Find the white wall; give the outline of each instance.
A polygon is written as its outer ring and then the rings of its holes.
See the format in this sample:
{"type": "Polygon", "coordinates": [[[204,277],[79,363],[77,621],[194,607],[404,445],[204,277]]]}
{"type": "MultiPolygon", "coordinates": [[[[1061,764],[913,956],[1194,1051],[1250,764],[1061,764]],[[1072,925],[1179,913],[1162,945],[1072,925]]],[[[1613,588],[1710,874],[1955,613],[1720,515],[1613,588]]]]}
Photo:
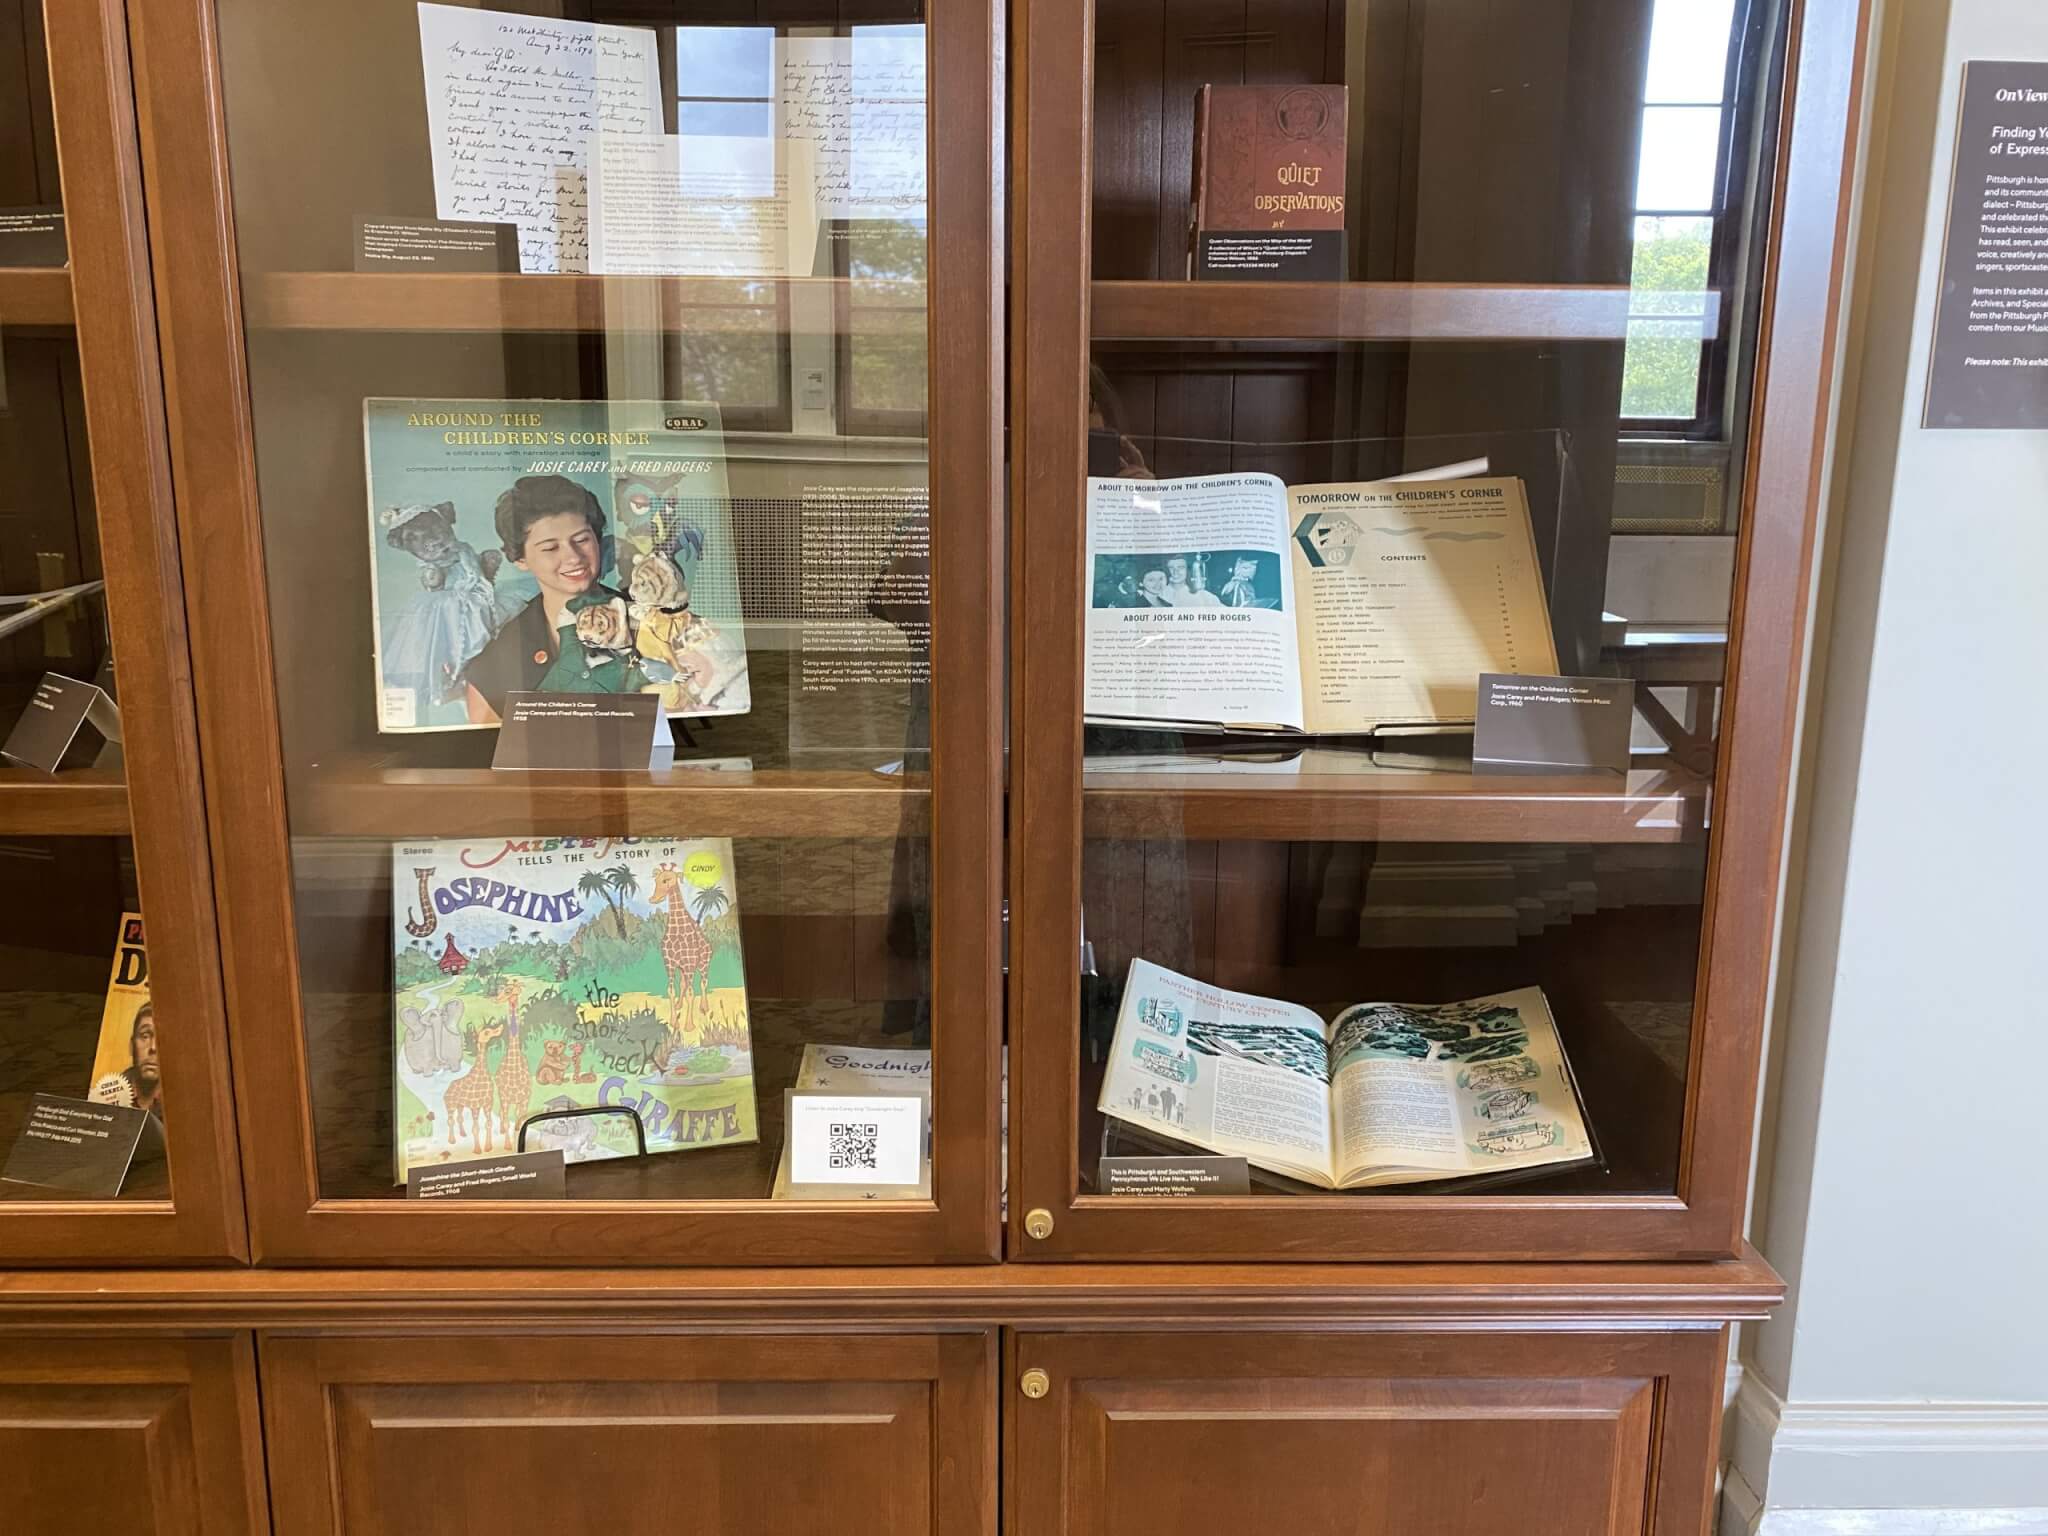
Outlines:
{"type": "Polygon", "coordinates": [[[1753,1239],[1794,1286],[1775,1320],[1747,1332],[1725,1530],[1755,1524],[1750,1494],[1762,1495],[1764,1531],[2048,1530],[2048,893],[2048,433],[1923,431],[1920,427],[1962,64],[1969,59],[2048,59],[2048,0],[1883,0],[1842,412],[1835,454],[1815,670],[1808,701],[1796,906],[1782,951],[1753,1239]],[[1799,1513],[1918,1508],[2004,1510],[1960,1525],[1926,1516],[1799,1513]]]}

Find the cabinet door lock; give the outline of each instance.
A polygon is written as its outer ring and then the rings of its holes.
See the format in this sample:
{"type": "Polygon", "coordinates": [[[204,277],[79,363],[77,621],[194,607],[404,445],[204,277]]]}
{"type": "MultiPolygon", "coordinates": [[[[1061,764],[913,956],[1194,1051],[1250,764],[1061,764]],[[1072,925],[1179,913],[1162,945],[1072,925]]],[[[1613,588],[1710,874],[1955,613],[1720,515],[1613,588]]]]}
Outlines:
{"type": "Polygon", "coordinates": [[[1035,1208],[1027,1214],[1025,1221],[1025,1230],[1032,1239],[1043,1240],[1050,1235],[1054,1226],[1052,1214],[1044,1208],[1035,1208]]]}
{"type": "Polygon", "coordinates": [[[1020,1379],[1020,1388],[1024,1396],[1031,1399],[1041,1399],[1049,1393],[1050,1383],[1048,1373],[1041,1368],[1032,1368],[1024,1371],[1020,1379]]]}

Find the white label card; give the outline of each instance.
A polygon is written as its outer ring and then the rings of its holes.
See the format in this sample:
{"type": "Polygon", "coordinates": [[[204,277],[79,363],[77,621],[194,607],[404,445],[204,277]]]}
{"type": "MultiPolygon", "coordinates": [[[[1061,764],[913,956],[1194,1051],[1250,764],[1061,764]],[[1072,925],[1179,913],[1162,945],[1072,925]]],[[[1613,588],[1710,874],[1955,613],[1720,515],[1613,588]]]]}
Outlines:
{"type": "Polygon", "coordinates": [[[917,1093],[861,1096],[796,1093],[790,1098],[791,1179],[798,1183],[841,1183],[915,1186],[920,1181],[924,1152],[925,1099],[917,1093]]]}

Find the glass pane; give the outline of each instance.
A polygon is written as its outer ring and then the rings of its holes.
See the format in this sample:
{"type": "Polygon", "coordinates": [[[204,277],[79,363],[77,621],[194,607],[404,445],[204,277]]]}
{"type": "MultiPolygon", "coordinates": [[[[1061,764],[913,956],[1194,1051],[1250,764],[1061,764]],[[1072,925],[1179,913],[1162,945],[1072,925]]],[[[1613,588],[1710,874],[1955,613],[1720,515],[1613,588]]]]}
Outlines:
{"type": "Polygon", "coordinates": [[[1772,48],[1759,8],[1554,0],[1488,9],[1487,27],[1454,24],[1444,7],[1394,7],[1363,31],[1338,10],[1282,6],[1261,36],[1221,45],[1207,11],[1097,5],[1087,559],[1079,598],[1085,651],[1082,894],[1094,974],[1082,980],[1078,1155],[1084,1189],[1109,1193],[1103,1158],[1195,1152],[1247,1157],[1252,1198],[1375,1192],[1670,1193],[1683,1129],[1740,473],[1731,445],[1747,410],[1748,342],[1728,320],[1751,301],[1769,186],[1737,183],[1727,218],[1637,216],[1712,207],[1723,118],[1718,86],[1733,46],[1772,48]],[[1713,58],[1711,105],[1645,108],[1644,92],[1703,90],[1674,49],[1713,58]]]}
{"type": "Polygon", "coordinates": [[[774,94],[775,29],[731,26],[679,26],[674,29],[676,44],[676,81],[679,98],[734,98],[766,100],[774,94]]]}
{"type": "Polygon", "coordinates": [[[1622,412],[1625,417],[1689,420],[1696,416],[1703,347],[1700,322],[1692,319],[1631,318],[1626,346],[1622,412]]]}
{"type": "Polygon", "coordinates": [[[1714,181],[1718,158],[1721,117],[1720,108],[1680,107],[1651,107],[1644,110],[1641,159],[1636,192],[1636,208],[1668,212],[1710,209],[1714,202],[1714,181]]]}
{"type": "Polygon", "coordinates": [[[0,137],[0,476],[11,491],[0,506],[0,740],[19,756],[0,758],[0,1076],[0,1204],[60,1200],[166,1201],[170,1198],[157,1009],[174,1060],[182,1018],[177,999],[151,997],[121,749],[93,717],[65,742],[67,724],[37,736],[35,721],[61,721],[96,688],[118,705],[79,353],[70,328],[72,306],[42,6],[6,6],[5,27],[18,44],[5,64],[14,131],[0,137]],[[115,1137],[132,1134],[138,1151],[123,1171],[72,1153],[86,1124],[115,1137]]]}
{"type": "Polygon", "coordinates": [[[880,1182],[851,1146],[837,1171],[790,1162],[791,1092],[861,1094],[930,1083],[928,375],[925,350],[924,31],[918,3],[845,26],[834,7],[779,9],[775,25],[721,25],[730,10],[680,5],[650,28],[645,7],[321,3],[296,8],[223,0],[225,89],[292,834],[299,958],[322,1196],[395,1200],[406,1175],[523,1148],[563,1150],[567,1199],[929,1199],[928,1134],[913,1135],[918,1177],[880,1182]],[[510,223],[510,238],[476,271],[366,257],[358,221],[510,223]]]}
{"type": "MultiPolygon", "coordinates": [[[[0,333],[0,471],[15,490],[0,516],[0,738],[21,752],[57,751],[54,773],[18,760],[0,762],[0,1002],[0,1201],[169,1198],[156,1015],[151,1001],[120,748],[87,722],[70,743],[13,737],[18,724],[64,705],[63,689],[91,683],[117,698],[76,346],[51,327],[9,327],[0,333]],[[65,1156],[67,1126],[105,1104],[155,1116],[142,1127],[138,1154],[114,1189],[74,1182],[92,1169],[85,1159],[65,1156]]],[[[0,268],[0,319],[22,274],[0,268]]],[[[166,1035],[176,1053],[177,1009],[165,1007],[166,1035]]]]}
{"type": "Polygon", "coordinates": [[[1707,218],[1637,218],[1631,286],[1631,316],[1625,352],[1622,415],[1631,418],[1656,418],[1690,422],[1697,414],[1707,315],[1715,299],[1709,288],[1714,220],[1707,218]]]}
{"type": "Polygon", "coordinates": [[[105,1104],[153,1115],[117,1193],[124,1200],[167,1200],[170,1192],[161,1127],[166,1117],[155,1011],[151,998],[132,852],[125,837],[44,838],[0,836],[0,874],[11,892],[34,892],[34,901],[10,898],[5,916],[8,939],[0,951],[0,1126],[1,1202],[112,1198],[103,1187],[87,1190],[69,1182],[74,1174],[92,1172],[85,1160],[37,1152],[60,1144],[69,1120],[105,1104]]]}
{"type": "Polygon", "coordinates": [[[1721,104],[1726,86],[1731,21],[1735,12],[1735,0],[1657,0],[1653,15],[1645,95],[1646,102],[1662,104],[1721,104]]]}
{"type": "Polygon", "coordinates": [[[1704,315],[1710,307],[1711,259],[1715,220],[1701,217],[1650,217],[1636,219],[1630,286],[1630,306],[1632,314],[1704,315]]]}

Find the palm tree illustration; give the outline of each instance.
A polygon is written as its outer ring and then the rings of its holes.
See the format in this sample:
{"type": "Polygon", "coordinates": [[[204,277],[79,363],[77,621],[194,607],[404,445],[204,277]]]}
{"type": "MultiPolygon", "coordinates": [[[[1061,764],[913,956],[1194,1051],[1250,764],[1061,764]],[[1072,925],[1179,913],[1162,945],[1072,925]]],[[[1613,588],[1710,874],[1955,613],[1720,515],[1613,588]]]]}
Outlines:
{"type": "Polygon", "coordinates": [[[621,864],[606,872],[604,879],[609,891],[616,893],[613,906],[620,937],[623,941],[627,937],[622,901],[639,893],[639,884],[637,878],[629,866],[621,864]]]}
{"type": "MultiPolygon", "coordinates": [[[[618,917],[618,905],[609,888],[607,873],[596,870],[591,870],[582,875],[577,883],[577,890],[584,895],[603,899],[618,917]]],[[[623,938],[623,919],[619,917],[619,925],[623,938]]]]}
{"type": "Polygon", "coordinates": [[[700,924],[706,926],[730,906],[730,899],[721,886],[715,884],[701,890],[691,903],[694,914],[700,924]]]}

